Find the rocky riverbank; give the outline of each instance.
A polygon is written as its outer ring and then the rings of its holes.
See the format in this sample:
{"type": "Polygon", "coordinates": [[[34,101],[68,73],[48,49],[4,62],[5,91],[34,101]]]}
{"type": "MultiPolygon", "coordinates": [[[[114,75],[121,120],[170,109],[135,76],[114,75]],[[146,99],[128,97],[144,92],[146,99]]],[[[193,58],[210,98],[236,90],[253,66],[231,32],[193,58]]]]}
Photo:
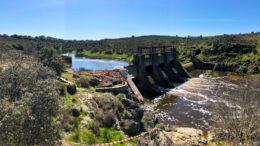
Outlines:
{"type": "MultiPolygon", "coordinates": [[[[68,70],[63,76],[73,84],[77,85],[76,92],[68,93],[69,90],[65,92],[65,102],[67,119],[63,123],[66,133],[66,135],[64,143],[73,145],[73,143],[95,144],[109,142],[117,140],[121,141],[125,137],[137,136],[143,133],[147,132],[149,133],[145,134],[126,143],[134,145],[145,145],[149,146],[158,145],[206,145],[212,142],[212,138],[208,138],[201,130],[185,127],[178,127],[174,125],[162,124],[156,115],[153,111],[145,110],[144,104],[134,101],[134,97],[129,89],[128,93],[122,94],[101,93],[95,92],[95,88],[99,86],[102,82],[111,82],[110,79],[124,81],[124,78],[116,72],[112,71],[90,71],[82,70],[78,71],[68,70]],[[99,139],[103,139],[102,132],[105,129],[112,129],[112,131],[116,131],[123,132],[118,136],[107,133],[111,137],[104,140],[99,139]],[[89,84],[89,86],[82,86],[78,81],[82,78],[86,78],[87,76],[88,82],[94,79],[99,81],[99,84],[89,84]],[[93,140],[85,140],[92,137],[93,140]],[[85,132],[88,136],[84,136],[85,132]]],[[[72,85],[67,86],[71,87],[72,85]]]]}

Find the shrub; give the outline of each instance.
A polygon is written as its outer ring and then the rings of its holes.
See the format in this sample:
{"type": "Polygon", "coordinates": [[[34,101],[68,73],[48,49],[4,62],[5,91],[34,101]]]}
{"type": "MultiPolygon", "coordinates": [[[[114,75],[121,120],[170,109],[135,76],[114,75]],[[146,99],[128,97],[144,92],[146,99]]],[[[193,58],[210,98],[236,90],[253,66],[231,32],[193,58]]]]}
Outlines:
{"type": "Polygon", "coordinates": [[[72,95],[75,94],[77,89],[76,90],[76,85],[71,85],[71,84],[67,86],[67,92],[72,95]]]}
{"type": "Polygon", "coordinates": [[[8,69],[0,73],[0,110],[1,108],[0,115],[0,145],[54,145],[60,137],[60,129],[59,118],[61,113],[62,103],[62,99],[59,95],[58,90],[55,83],[55,73],[42,65],[43,64],[37,63],[27,62],[26,67],[25,66],[26,61],[22,60],[18,60],[15,65],[11,65],[8,69]]]}
{"type": "Polygon", "coordinates": [[[82,88],[89,88],[90,87],[89,82],[89,80],[85,78],[80,78],[79,82],[82,88]]]}
{"type": "MultiPolygon", "coordinates": [[[[259,125],[260,118],[260,114],[259,116],[260,111],[259,106],[260,108],[260,93],[252,92],[252,88],[242,85],[241,84],[241,89],[237,89],[236,93],[233,93],[237,96],[231,96],[237,98],[231,98],[229,95],[224,98],[226,102],[232,105],[227,107],[225,103],[221,102],[215,104],[214,108],[214,118],[216,122],[217,132],[217,137],[221,139],[229,140],[233,141],[236,145],[239,143],[245,144],[250,142],[259,140],[260,130],[260,123],[259,125]]],[[[242,84],[248,85],[252,84],[248,81],[242,84]]],[[[259,82],[258,85],[259,87],[259,82]]]]}

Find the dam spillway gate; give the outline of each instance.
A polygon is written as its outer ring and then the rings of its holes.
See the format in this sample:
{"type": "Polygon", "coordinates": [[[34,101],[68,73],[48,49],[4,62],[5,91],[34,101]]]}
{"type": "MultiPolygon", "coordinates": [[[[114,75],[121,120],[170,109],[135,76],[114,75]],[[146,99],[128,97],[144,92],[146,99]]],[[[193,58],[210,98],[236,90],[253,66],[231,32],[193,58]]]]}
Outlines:
{"type": "Polygon", "coordinates": [[[191,78],[190,77],[189,73],[183,68],[181,64],[178,60],[178,53],[176,48],[163,46],[164,47],[138,47],[134,52],[134,56],[133,65],[128,67],[129,74],[131,74],[135,83],[139,89],[147,93],[151,94],[155,94],[157,95],[162,93],[162,87],[167,88],[174,88],[177,83],[181,83],[185,82],[187,78],[191,78]]]}

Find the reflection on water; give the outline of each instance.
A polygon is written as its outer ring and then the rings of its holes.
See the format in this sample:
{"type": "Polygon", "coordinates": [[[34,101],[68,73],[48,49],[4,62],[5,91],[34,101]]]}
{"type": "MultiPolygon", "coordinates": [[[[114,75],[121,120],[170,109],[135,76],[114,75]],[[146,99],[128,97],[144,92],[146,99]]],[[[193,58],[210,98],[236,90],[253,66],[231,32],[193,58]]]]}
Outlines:
{"type": "Polygon", "coordinates": [[[94,59],[82,57],[76,57],[75,54],[69,54],[72,58],[72,66],[71,68],[75,70],[80,70],[78,69],[83,68],[89,70],[112,70],[119,67],[127,66],[128,64],[127,62],[118,60],[99,59],[94,59]]]}
{"type": "MultiPolygon", "coordinates": [[[[170,91],[165,95],[158,98],[153,101],[154,103],[151,108],[155,110],[162,122],[167,123],[171,123],[182,126],[187,126],[206,130],[210,128],[213,122],[211,118],[212,113],[210,109],[211,105],[219,101],[223,102],[223,97],[228,96],[234,96],[234,93],[241,89],[240,86],[242,84],[246,87],[254,88],[253,92],[260,92],[260,76],[242,76],[234,75],[229,73],[217,72],[219,77],[208,77],[209,74],[213,74],[210,72],[206,72],[196,71],[191,74],[198,77],[191,78],[190,80],[176,88],[175,88],[170,91]],[[244,81],[246,80],[250,80],[250,85],[245,85],[244,81]]],[[[214,72],[214,76],[216,76],[216,72],[214,72]]]]}

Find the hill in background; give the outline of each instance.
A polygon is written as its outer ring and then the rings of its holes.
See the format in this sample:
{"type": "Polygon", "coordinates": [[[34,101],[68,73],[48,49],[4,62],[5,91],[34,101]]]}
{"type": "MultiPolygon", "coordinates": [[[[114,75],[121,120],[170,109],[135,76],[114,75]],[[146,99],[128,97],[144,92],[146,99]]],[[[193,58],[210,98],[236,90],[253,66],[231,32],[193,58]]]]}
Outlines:
{"type": "MultiPolygon", "coordinates": [[[[66,40],[49,37],[42,36],[36,37],[16,35],[9,36],[7,35],[0,35],[0,49],[15,49],[22,50],[26,52],[31,54],[35,53],[43,48],[50,47],[55,49],[61,52],[69,52],[74,51],[78,54],[84,54],[83,51],[88,51],[91,53],[102,52],[109,55],[113,53],[118,54],[127,54],[131,56],[134,52],[133,50],[140,46],[174,46],[178,49],[179,53],[179,59],[184,63],[190,62],[191,51],[195,51],[202,60],[210,62],[225,63],[231,63],[246,64],[254,66],[260,66],[260,33],[252,33],[254,32],[246,34],[230,35],[213,36],[205,37],[201,36],[195,37],[187,36],[189,37],[167,36],[155,36],[157,35],[135,37],[135,36],[130,37],[126,38],[112,39],[105,39],[96,41],[88,40],[84,40],[80,41],[76,40],[66,40]]],[[[85,53],[86,56],[90,53],[85,53]]]]}

